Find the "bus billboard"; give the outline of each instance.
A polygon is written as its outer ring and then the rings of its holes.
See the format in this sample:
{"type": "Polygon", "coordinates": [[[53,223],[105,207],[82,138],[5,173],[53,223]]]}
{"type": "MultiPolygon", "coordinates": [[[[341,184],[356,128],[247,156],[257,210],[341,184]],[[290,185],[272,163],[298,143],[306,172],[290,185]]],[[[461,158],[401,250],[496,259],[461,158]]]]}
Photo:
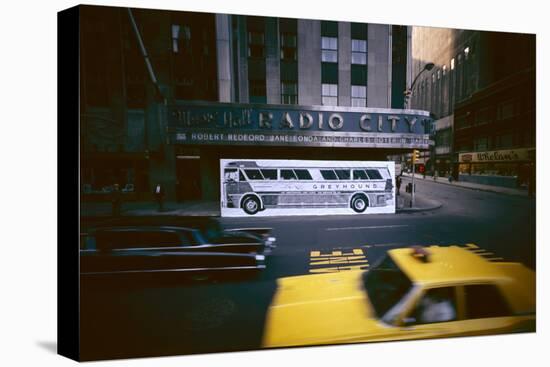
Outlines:
{"type": "Polygon", "coordinates": [[[312,215],[327,215],[395,213],[395,163],[391,161],[335,161],[236,159],[220,159],[221,215],[226,217],[249,216],[312,215]]]}

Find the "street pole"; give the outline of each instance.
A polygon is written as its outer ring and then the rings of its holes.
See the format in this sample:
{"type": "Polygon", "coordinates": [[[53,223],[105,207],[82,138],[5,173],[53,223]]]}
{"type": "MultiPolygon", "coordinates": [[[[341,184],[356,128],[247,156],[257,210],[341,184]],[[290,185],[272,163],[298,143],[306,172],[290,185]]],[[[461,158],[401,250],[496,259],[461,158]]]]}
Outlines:
{"type": "Polygon", "coordinates": [[[414,179],[415,177],[415,160],[413,156],[412,163],[412,183],[411,200],[410,207],[412,208],[414,205],[414,201],[415,195],[414,197],[415,189],[414,179]]]}

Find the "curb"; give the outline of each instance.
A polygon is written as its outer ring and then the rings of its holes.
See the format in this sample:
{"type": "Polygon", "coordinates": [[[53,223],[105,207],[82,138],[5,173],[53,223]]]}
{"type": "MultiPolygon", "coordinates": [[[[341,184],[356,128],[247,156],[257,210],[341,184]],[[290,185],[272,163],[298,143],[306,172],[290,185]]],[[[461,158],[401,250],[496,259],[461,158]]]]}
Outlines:
{"type": "Polygon", "coordinates": [[[432,206],[419,208],[404,208],[396,209],[396,213],[411,212],[415,212],[432,211],[438,209],[442,207],[442,203],[436,201],[432,201],[434,203],[432,206]]]}
{"type": "MultiPolygon", "coordinates": [[[[415,177],[415,178],[423,181],[427,181],[439,184],[465,189],[473,190],[477,191],[490,192],[500,194],[516,196],[521,196],[528,197],[527,193],[521,191],[517,192],[509,191],[503,191],[496,189],[481,187],[475,187],[467,186],[459,184],[454,184],[447,181],[438,181],[440,180],[433,181],[432,177],[424,179],[421,177],[415,177]]],[[[411,180],[413,176],[405,175],[403,176],[411,180]]],[[[503,187],[505,189],[509,189],[504,187],[503,187]]]]}

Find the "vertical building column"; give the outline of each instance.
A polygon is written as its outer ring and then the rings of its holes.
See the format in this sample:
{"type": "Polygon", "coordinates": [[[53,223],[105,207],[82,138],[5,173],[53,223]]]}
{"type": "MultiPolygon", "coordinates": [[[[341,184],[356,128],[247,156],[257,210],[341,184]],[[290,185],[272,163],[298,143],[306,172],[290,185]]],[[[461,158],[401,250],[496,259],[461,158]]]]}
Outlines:
{"type": "Polygon", "coordinates": [[[298,104],[303,105],[321,105],[321,22],[317,20],[307,20],[299,19],[297,27],[298,61],[298,104]]]}
{"type": "Polygon", "coordinates": [[[232,15],[231,17],[235,19],[236,27],[234,28],[236,32],[231,35],[236,38],[234,53],[235,53],[234,69],[235,81],[237,82],[235,96],[237,100],[236,101],[240,103],[249,103],[248,73],[248,50],[246,18],[244,16],[232,15]]]}
{"type": "Polygon", "coordinates": [[[391,65],[392,61],[391,56],[391,25],[369,24],[368,31],[368,74],[367,78],[368,82],[367,91],[367,107],[390,108],[391,104],[391,65]]]}
{"type": "Polygon", "coordinates": [[[339,22],[338,25],[338,106],[351,106],[351,24],[348,22],[339,22]]]}
{"type": "Polygon", "coordinates": [[[266,95],[268,104],[280,104],[281,102],[280,53],[279,40],[279,23],[277,18],[268,17],[266,20],[265,45],[266,49],[266,95]]]}
{"type": "MultiPolygon", "coordinates": [[[[411,88],[412,80],[413,65],[412,54],[412,28],[411,26],[407,26],[407,38],[406,43],[407,41],[406,70],[406,88],[407,90],[411,88]]],[[[412,104],[412,99],[409,99],[408,107],[411,108],[412,104]]]]}
{"type": "Polygon", "coordinates": [[[216,14],[215,17],[216,33],[217,67],[218,95],[218,102],[229,102],[234,101],[234,98],[232,86],[232,52],[231,43],[231,29],[230,16],[225,14],[216,14]]]}

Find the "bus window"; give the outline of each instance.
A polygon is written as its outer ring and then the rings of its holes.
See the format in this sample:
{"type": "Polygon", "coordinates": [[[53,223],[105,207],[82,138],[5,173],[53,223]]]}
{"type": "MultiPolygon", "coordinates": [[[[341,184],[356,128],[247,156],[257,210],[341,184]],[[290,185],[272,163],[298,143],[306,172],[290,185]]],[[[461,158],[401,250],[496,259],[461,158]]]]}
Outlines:
{"type": "Polygon", "coordinates": [[[337,180],[337,177],[334,171],[332,170],[320,170],[321,174],[322,175],[324,179],[329,180],[337,180]]]}
{"type": "Polygon", "coordinates": [[[239,180],[243,182],[246,182],[247,180],[244,175],[242,171],[240,169],[239,171],[239,180]]]}
{"type": "Polygon", "coordinates": [[[383,179],[383,177],[382,177],[377,169],[366,169],[367,174],[370,179],[383,179]]]}
{"type": "Polygon", "coordinates": [[[391,176],[388,169],[384,168],[381,168],[379,171],[383,179],[391,179],[391,176]]]}
{"type": "Polygon", "coordinates": [[[244,170],[249,179],[254,180],[262,180],[264,179],[259,169],[246,169],[244,170]]]}
{"type": "Polygon", "coordinates": [[[356,180],[361,179],[359,180],[364,180],[368,179],[366,172],[363,170],[353,170],[353,179],[356,180]]]}
{"type": "Polygon", "coordinates": [[[229,182],[232,181],[237,181],[238,179],[237,169],[226,169],[225,172],[225,181],[229,182]]]}
{"type": "Polygon", "coordinates": [[[266,180],[277,180],[277,170],[275,169],[262,169],[261,172],[266,180]]]}
{"type": "Polygon", "coordinates": [[[312,180],[312,178],[308,170],[306,169],[295,169],[294,171],[297,176],[299,180],[312,180]]]}
{"type": "Polygon", "coordinates": [[[339,169],[341,170],[335,170],[335,172],[340,180],[349,180],[350,178],[350,170],[345,170],[339,169]]]}
{"type": "Polygon", "coordinates": [[[289,169],[281,169],[281,179],[286,180],[296,180],[297,178],[293,170],[289,169]]]}

